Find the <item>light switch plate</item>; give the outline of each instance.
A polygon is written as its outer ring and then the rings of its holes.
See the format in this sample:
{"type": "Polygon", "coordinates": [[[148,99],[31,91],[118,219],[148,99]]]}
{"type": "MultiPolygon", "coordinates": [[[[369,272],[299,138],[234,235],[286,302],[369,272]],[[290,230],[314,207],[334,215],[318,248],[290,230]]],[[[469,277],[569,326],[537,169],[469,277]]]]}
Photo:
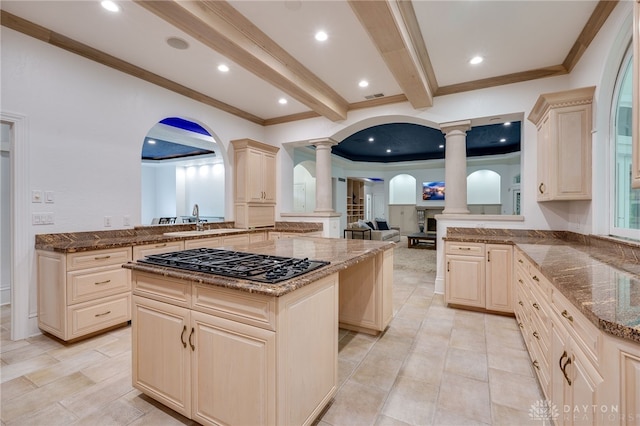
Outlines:
{"type": "Polygon", "coordinates": [[[44,196],[44,202],[47,203],[54,203],[54,195],[53,191],[45,191],[44,196]]]}
{"type": "Polygon", "coordinates": [[[40,190],[32,190],[32,203],[41,203],[42,201],[42,191],[40,190]]]}

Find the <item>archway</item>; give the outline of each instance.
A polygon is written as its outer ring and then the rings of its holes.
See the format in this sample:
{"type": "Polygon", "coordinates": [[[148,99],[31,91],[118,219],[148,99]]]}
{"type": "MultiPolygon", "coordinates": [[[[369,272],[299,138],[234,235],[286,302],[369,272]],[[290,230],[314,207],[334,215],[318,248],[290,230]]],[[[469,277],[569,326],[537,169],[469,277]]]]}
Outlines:
{"type": "Polygon", "coordinates": [[[311,161],[304,161],[294,166],[293,193],[293,212],[313,212],[315,209],[315,193],[316,189],[315,166],[315,162],[311,161]]]}
{"type": "Polygon", "coordinates": [[[142,148],[141,187],[141,223],[145,225],[161,223],[182,223],[192,221],[193,206],[198,203],[201,219],[207,221],[224,221],[225,211],[225,166],[220,147],[209,131],[197,123],[178,117],[170,117],[162,120],[152,127],[145,138],[142,148]]]}

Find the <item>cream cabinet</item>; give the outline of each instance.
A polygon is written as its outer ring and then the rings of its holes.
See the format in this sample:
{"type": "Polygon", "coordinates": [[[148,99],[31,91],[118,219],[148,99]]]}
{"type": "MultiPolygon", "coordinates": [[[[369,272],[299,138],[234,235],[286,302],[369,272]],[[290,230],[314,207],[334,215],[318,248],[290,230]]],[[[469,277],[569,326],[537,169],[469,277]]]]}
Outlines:
{"type": "Polygon", "coordinates": [[[311,424],[337,391],[338,317],[338,274],[333,274],[280,297],[274,297],[191,282],[133,270],[132,275],[134,299],[133,334],[133,385],[139,390],[176,411],[204,425],[238,424],[245,425],[311,424]]]}
{"type": "Polygon", "coordinates": [[[528,118],[532,122],[537,126],[537,201],[570,200],[591,200],[592,140],[591,134],[592,126],[592,104],[595,87],[586,87],[560,92],[544,94],[539,97],[528,118]]]}
{"type": "Polygon", "coordinates": [[[304,233],[294,232],[268,231],[269,240],[273,240],[289,238],[304,237],[322,237],[322,231],[308,232],[304,233]]]}
{"type": "Polygon", "coordinates": [[[68,254],[37,249],[38,281],[37,285],[38,299],[38,325],[40,329],[66,341],[84,337],[127,322],[131,319],[131,288],[129,271],[122,268],[122,264],[131,260],[132,252],[130,247],[78,252],[68,254]]]}
{"type": "Polygon", "coordinates": [[[632,177],[632,186],[635,188],[640,188],[640,0],[634,1],[633,40],[633,108],[633,123],[632,138],[633,136],[632,155],[633,168],[632,177]]]}
{"type": "Polygon", "coordinates": [[[341,328],[373,334],[378,334],[386,329],[393,316],[393,308],[392,304],[393,294],[393,250],[389,249],[354,265],[340,272],[339,307],[339,320],[341,328]]]}
{"type": "Polygon", "coordinates": [[[235,183],[234,187],[235,217],[236,227],[247,228],[273,226],[275,222],[276,184],[276,155],[279,148],[249,139],[231,140],[234,150],[234,157],[235,183]]]}
{"type": "Polygon", "coordinates": [[[512,254],[513,250],[511,245],[473,243],[445,242],[445,260],[446,264],[445,281],[445,299],[448,304],[486,309],[486,310],[513,313],[513,305],[514,295],[512,281],[512,254]]]}
{"type": "Polygon", "coordinates": [[[133,260],[135,261],[143,258],[147,256],[178,251],[185,250],[185,241],[174,241],[172,242],[151,244],[139,245],[133,246],[133,260]]]}

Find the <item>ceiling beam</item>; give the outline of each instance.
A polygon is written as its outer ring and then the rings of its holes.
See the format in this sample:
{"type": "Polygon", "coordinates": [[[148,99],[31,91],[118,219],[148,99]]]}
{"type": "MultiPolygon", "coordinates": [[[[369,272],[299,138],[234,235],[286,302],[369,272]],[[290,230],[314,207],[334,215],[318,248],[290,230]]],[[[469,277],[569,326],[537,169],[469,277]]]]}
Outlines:
{"type": "Polygon", "coordinates": [[[403,18],[397,0],[369,1],[349,0],[349,4],[377,48],[386,64],[411,104],[415,109],[430,107],[433,103],[433,92],[430,88],[423,64],[418,59],[418,55],[412,41],[408,27],[403,18]]]}
{"type": "Polygon", "coordinates": [[[345,120],[347,116],[348,102],[329,86],[298,61],[225,1],[206,0],[202,1],[161,1],[133,0],[139,5],[213,49],[247,70],[291,96],[317,113],[333,121],[345,120]]]}
{"type": "Polygon", "coordinates": [[[37,39],[41,41],[73,53],[119,71],[138,78],[213,107],[260,125],[265,124],[263,119],[240,109],[203,94],[197,91],[146,70],[108,54],[24,19],[0,9],[0,21],[1,25],[37,39]]]}

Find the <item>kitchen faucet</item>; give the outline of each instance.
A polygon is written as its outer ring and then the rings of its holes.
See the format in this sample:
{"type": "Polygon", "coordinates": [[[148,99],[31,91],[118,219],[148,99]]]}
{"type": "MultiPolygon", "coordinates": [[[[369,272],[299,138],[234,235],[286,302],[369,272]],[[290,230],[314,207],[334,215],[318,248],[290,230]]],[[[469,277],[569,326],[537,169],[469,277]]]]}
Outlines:
{"type": "Polygon", "coordinates": [[[204,227],[201,221],[200,222],[199,208],[198,204],[195,204],[193,210],[192,215],[196,217],[196,231],[204,231],[204,227]]]}

